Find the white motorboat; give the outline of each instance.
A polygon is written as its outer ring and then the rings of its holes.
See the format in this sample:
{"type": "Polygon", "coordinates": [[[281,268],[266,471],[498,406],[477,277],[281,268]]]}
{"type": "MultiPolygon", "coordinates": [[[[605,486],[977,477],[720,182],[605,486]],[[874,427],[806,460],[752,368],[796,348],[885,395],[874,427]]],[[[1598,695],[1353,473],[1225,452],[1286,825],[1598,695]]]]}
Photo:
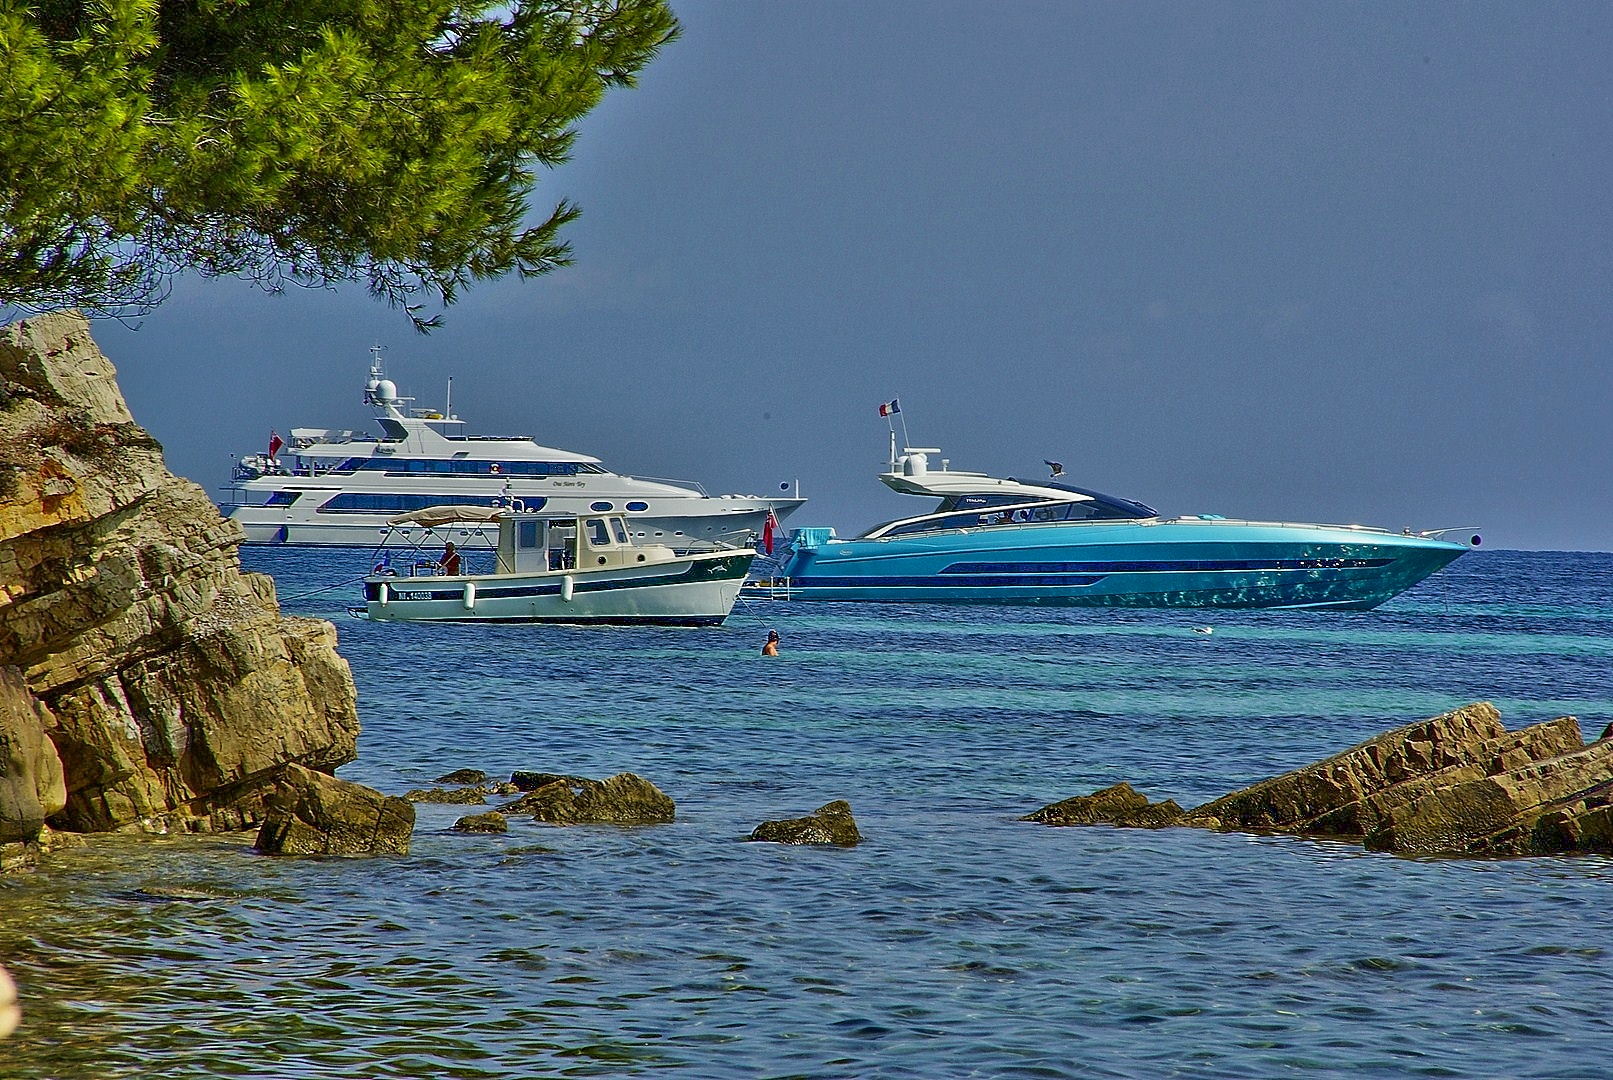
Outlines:
{"type": "Polygon", "coordinates": [[[289,443],[272,437],[268,453],[243,456],[235,465],[220,510],[243,527],[248,544],[374,547],[391,517],[439,504],[507,505],[518,499],[529,509],[574,516],[604,513],[622,513],[634,538],[686,551],[710,544],[744,545],[765,534],[804,502],[799,496],[709,495],[696,484],[621,475],[604,468],[598,458],[541,445],[531,438],[469,436],[447,401],[443,410],[414,409],[383,371],[377,346],[363,397],[382,431],[379,437],[346,430],[291,428],[289,443]]]}
{"type": "Polygon", "coordinates": [[[375,570],[364,579],[365,608],[354,612],[378,621],[507,622],[718,625],[730,614],[756,552],[753,548],[725,548],[680,554],[667,545],[636,542],[629,532],[626,515],[615,513],[572,517],[517,507],[442,506],[397,516],[389,523],[387,541],[378,549],[375,570]]]}

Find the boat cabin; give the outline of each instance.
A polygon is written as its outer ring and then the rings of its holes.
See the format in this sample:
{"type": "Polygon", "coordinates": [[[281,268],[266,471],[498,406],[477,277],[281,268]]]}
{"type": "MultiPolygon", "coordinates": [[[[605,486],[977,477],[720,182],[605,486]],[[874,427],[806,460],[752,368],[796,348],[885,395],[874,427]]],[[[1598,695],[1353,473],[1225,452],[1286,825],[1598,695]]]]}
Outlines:
{"type": "Polygon", "coordinates": [[[624,515],[618,514],[600,514],[581,517],[551,516],[533,512],[505,511],[498,519],[497,573],[504,574],[603,569],[663,561],[673,556],[672,549],[659,545],[638,545],[633,541],[624,515]]]}

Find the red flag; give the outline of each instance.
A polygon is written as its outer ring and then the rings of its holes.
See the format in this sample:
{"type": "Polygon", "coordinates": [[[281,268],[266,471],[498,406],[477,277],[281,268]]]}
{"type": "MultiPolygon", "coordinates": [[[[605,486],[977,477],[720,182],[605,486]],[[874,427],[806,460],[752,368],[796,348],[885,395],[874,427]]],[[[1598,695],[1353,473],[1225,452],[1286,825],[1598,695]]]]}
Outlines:
{"type": "Polygon", "coordinates": [[[272,430],[268,446],[268,456],[271,458],[275,457],[279,450],[284,445],[283,441],[276,431],[272,430]]]}
{"type": "Polygon", "coordinates": [[[776,518],[773,511],[769,508],[764,524],[762,539],[763,546],[766,554],[770,555],[773,553],[776,518]]]}

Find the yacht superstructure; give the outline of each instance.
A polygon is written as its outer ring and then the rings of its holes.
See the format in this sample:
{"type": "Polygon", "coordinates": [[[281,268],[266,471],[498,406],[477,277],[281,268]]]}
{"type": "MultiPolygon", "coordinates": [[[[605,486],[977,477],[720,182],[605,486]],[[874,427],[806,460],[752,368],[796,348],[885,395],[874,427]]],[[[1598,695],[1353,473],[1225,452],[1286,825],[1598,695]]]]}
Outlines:
{"type": "Polygon", "coordinates": [[[598,458],[539,444],[531,438],[465,435],[464,422],[449,410],[414,409],[385,375],[377,346],[363,396],[382,432],[377,436],[335,429],[292,428],[289,442],[237,461],[220,510],[243,527],[248,544],[374,547],[391,517],[436,505],[497,506],[519,500],[528,510],[573,515],[622,512],[635,538],[684,550],[715,544],[748,544],[766,531],[769,514],[780,522],[804,502],[799,496],[709,495],[694,483],[634,477],[609,471],[598,458]]]}

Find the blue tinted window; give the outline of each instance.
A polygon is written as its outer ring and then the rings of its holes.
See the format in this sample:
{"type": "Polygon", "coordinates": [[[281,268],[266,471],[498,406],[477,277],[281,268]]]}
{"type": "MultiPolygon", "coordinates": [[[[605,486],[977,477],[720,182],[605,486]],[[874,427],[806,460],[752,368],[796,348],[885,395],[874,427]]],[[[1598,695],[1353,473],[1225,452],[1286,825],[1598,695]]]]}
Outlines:
{"type": "Polygon", "coordinates": [[[595,501],[590,504],[590,509],[596,512],[603,512],[610,511],[614,508],[612,503],[608,501],[595,501]]]}
{"type": "Polygon", "coordinates": [[[274,491],[265,502],[264,506],[287,506],[293,504],[302,495],[301,491],[274,491]]]}
{"type": "Polygon", "coordinates": [[[439,494],[408,495],[402,494],[377,494],[346,492],[334,496],[319,508],[320,513],[387,512],[397,513],[422,509],[429,506],[445,504],[464,504],[468,501],[462,496],[439,494]]]}
{"type": "Polygon", "coordinates": [[[648,503],[641,501],[631,501],[626,504],[626,510],[633,512],[640,512],[648,510],[648,503]]]}

